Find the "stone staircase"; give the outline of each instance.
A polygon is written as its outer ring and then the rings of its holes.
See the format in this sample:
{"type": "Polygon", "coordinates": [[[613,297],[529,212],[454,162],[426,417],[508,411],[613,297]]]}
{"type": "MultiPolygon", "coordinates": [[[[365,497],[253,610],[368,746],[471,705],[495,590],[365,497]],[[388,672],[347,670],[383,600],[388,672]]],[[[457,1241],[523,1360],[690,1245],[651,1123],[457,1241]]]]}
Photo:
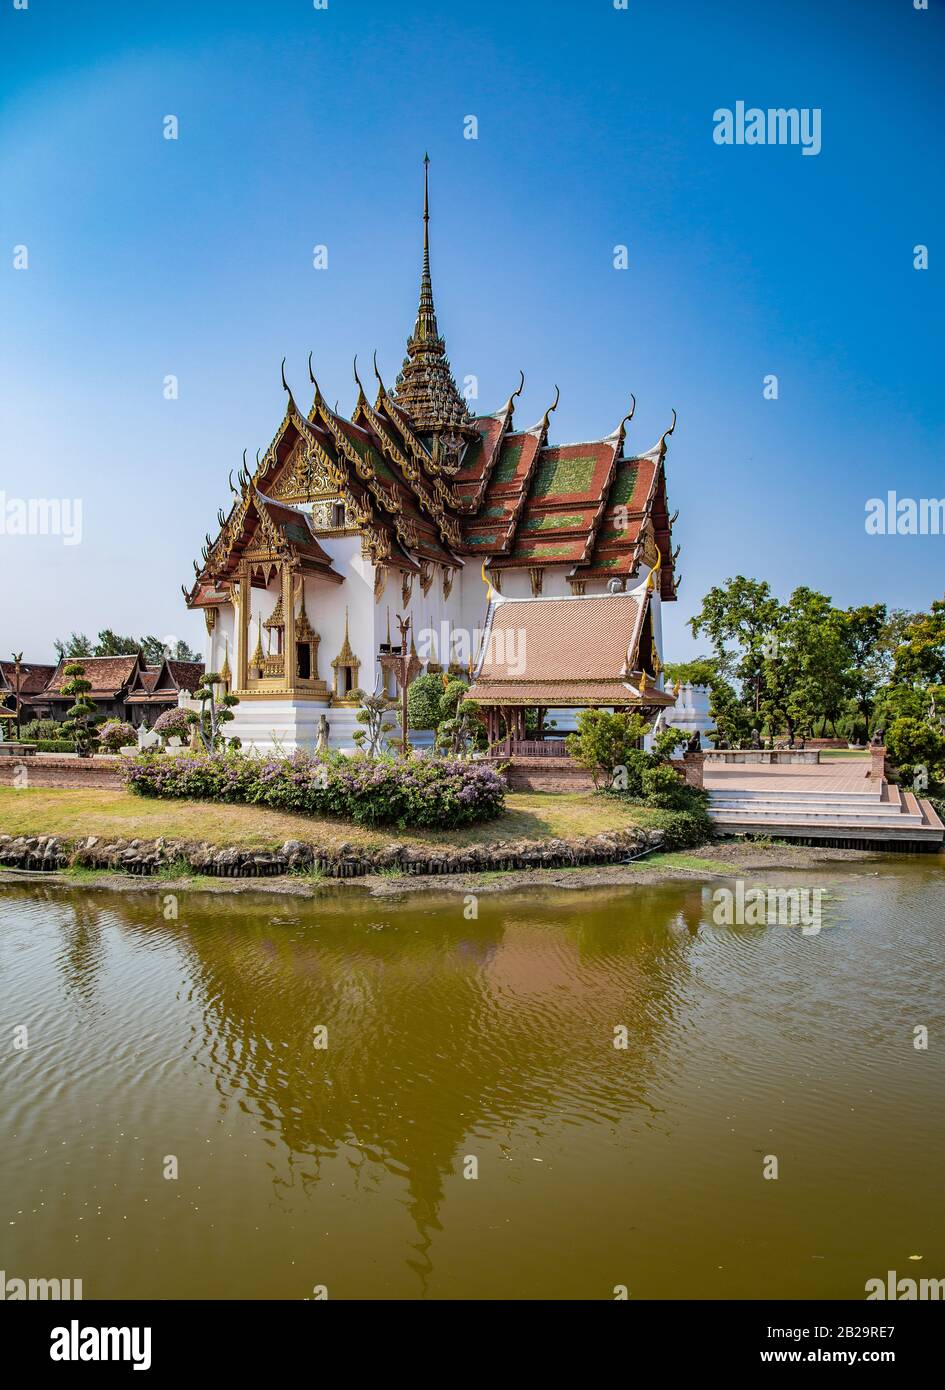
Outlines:
{"type": "Polygon", "coordinates": [[[773,767],[748,764],[716,766],[706,771],[705,784],[710,797],[709,812],[721,832],[733,834],[755,834],[857,848],[942,849],[945,828],[930,803],[880,777],[871,776],[869,762],[856,760],[845,765],[827,762],[814,765],[773,767]]]}

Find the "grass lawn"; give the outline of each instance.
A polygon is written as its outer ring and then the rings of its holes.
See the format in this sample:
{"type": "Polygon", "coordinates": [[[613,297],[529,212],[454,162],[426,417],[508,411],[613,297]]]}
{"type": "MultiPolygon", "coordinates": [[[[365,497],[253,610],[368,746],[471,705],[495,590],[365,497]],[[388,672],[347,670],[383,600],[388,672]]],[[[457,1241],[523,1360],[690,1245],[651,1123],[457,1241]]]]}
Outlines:
{"type": "Polygon", "coordinates": [[[369,829],[348,822],[298,815],[252,806],[176,800],[149,800],[123,790],[27,788],[0,787],[0,834],[23,835],[51,834],[70,841],[93,835],[108,839],[166,839],[207,842],[215,845],[265,849],[280,847],[288,838],[313,843],[332,852],[344,843],[371,849],[395,842],[415,846],[463,846],[515,839],[578,838],[650,823],[646,809],[591,794],[510,793],[506,799],[506,812],[496,820],[454,831],[401,831],[395,828],[369,829]]]}

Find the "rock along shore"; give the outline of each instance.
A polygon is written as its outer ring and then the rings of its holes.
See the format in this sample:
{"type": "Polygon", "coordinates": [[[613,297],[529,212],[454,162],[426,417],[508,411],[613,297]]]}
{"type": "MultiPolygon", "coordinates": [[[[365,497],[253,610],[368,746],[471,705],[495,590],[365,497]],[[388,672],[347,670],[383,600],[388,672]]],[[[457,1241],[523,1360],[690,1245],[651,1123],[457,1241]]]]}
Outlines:
{"type": "Polygon", "coordinates": [[[174,871],[224,879],[254,879],[306,873],[334,879],[348,879],[386,873],[410,876],[447,875],[516,870],[553,869],[619,864],[631,857],[659,848],[665,839],[662,830],[633,828],[576,840],[508,841],[451,849],[412,847],[393,842],[374,852],[344,843],[328,856],[317,846],[289,839],[279,849],[263,850],[160,838],[155,840],[111,840],[94,836],[73,840],[52,836],[16,837],[0,834],[0,865],[8,869],[52,874],[74,866],[144,877],[174,871]]]}

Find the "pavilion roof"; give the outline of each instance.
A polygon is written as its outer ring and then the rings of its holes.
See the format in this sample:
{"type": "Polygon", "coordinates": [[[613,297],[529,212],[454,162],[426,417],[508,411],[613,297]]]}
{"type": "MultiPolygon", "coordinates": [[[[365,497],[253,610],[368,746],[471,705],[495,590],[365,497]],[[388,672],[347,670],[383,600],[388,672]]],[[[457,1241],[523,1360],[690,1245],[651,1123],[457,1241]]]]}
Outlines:
{"type": "Polygon", "coordinates": [[[648,654],[640,649],[648,631],[650,592],[645,584],[629,592],[588,596],[511,599],[493,596],[482,644],[482,653],[468,697],[483,704],[540,704],[547,707],[672,705],[674,697],[655,688],[648,654]]]}

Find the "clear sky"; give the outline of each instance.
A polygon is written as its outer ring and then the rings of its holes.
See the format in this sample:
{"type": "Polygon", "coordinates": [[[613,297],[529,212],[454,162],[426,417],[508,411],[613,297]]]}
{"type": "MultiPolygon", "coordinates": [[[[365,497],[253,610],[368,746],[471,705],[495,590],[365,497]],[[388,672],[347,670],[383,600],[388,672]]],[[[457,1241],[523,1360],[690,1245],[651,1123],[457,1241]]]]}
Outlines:
{"type": "Polygon", "coordinates": [[[679,509],[681,600],[666,611],[668,658],[695,653],[684,624],[709,586],[736,572],[768,579],[780,594],[805,581],[845,604],[880,600],[917,609],[942,593],[945,537],[867,536],[864,503],[875,495],[943,497],[943,34],[943,0],[917,11],[912,0],[631,0],[624,11],[609,0],[425,0],[265,0],[28,0],[0,1],[0,391],[1,492],[9,498],[82,498],[83,540],[0,534],[0,648],[48,660],[54,636],[102,627],[203,641],[203,621],[186,613],[179,588],[228,494],[227,471],[269,443],[282,418],[281,357],[300,403],[309,401],[308,351],[327,399],[353,405],[352,356],[395,378],[415,312],[420,262],[422,155],[430,150],[433,275],[438,314],[457,377],[478,377],[480,411],[497,409],[526,371],[518,423],[532,424],[561,387],[553,437],[565,442],[608,434],[637,394],[630,446],[647,449],[679,411],[668,457],[670,503],[679,509]],[[712,113],[736,105],[820,109],[822,152],[806,157],[799,146],[716,144],[712,113]],[[913,269],[914,245],[929,245],[929,269],[913,269]],[[312,268],[314,245],[328,245],[328,269],[312,268]],[[28,270],[13,269],[14,246],[28,247],[28,270]],[[766,375],[778,376],[779,399],[763,399],[766,375]],[[628,269],[614,269],[614,246],[628,246],[628,269]],[[164,399],[165,376],[179,378],[179,399],[164,399]],[[165,116],[178,117],[178,140],[163,138],[165,116]],[[468,115],[478,118],[478,140],[463,138],[468,115]]]}

